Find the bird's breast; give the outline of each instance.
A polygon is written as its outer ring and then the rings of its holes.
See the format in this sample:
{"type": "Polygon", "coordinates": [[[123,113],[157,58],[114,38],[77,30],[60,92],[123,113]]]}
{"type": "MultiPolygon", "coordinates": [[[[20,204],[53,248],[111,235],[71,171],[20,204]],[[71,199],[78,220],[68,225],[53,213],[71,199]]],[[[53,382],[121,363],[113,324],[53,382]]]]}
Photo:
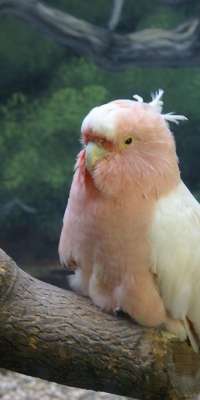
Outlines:
{"type": "Polygon", "coordinates": [[[72,248],[78,263],[92,266],[96,262],[112,274],[122,274],[130,268],[139,268],[147,262],[149,252],[148,243],[148,229],[152,214],[153,205],[151,199],[135,196],[134,191],[128,195],[122,194],[116,198],[106,197],[102,195],[97,191],[92,189],[90,185],[82,184],[77,179],[74,183],[70,196],[64,220],[65,229],[69,231],[68,248],[72,248]]]}

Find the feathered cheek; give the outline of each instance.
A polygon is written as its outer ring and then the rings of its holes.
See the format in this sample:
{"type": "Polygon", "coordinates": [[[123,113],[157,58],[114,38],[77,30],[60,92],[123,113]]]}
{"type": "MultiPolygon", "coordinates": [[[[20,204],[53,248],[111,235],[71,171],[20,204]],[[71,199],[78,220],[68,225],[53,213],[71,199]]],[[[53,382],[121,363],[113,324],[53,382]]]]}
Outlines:
{"type": "Polygon", "coordinates": [[[116,156],[116,158],[112,159],[106,158],[108,159],[103,160],[99,163],[96,166],[92,174],[95,186],[99,191],[108,196],[117,196],[123,190],[124,182],[124,174],[122,168],[119,161],[116,156]]]}

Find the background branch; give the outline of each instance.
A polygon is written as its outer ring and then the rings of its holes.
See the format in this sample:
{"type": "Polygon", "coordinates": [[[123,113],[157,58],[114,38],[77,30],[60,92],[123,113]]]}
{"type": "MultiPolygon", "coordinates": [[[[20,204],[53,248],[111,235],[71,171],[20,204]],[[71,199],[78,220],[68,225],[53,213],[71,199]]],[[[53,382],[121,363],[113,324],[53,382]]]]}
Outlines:
{"type": "MultiPolygon", "coordinates": [[[[96,26],[90,23],[74,17],[57,9],[49,7],[43,3],[35,0],[0,0],[0,14],[13,14],[30,22],[63,45],[72,48],[75,52],[92,60],[97,64],[107,68],[114,69],[123,68],[130,65],[145,66],[163,66],[167,67],[178,66],[191,66],[200,64],[199,48],[199,19],[193,19],[180,25],[175,29],[171,30],[153,29],[147,29],[131,33],[123,34],[119,34],[96,26]]],[[[115,20],[114,26],[118,22],[115,20]]]]}
{"type": "Polygon", "coordinates": [[[122,11],[124,4],[124,0],[113,0],[112,5],[112,10],[110,18],[108,25],[108,27],[110,31],[114,31],[119,23],[119,22],[121,18],[122,11]]]}
{"type": "Polygon", "coordinates": [[[0,367],[11,369],[19,372],[78,387],[99,390],[144,399],[186,399],[200,391],[200,357],[192,351],[188,344],[178,342],[175,337],[168,334],[140,327],[128,319],[115,317],[102,312],[91,304],[89,300],[78,296],[71,292],[60,289],[35,279],[18,268],[14,262],[1,250],[0,255],[0,367]]]}

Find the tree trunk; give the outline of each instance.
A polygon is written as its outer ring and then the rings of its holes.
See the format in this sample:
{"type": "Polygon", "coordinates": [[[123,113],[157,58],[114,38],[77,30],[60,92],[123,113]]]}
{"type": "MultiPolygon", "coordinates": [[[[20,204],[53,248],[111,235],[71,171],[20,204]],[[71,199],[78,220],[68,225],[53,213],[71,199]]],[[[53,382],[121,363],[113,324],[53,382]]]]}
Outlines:
{"type": "Polygon", "coordinates": [[[165,332],[142,328],[129,319],[116,317],[102,312],[91,304],[89,300],[35,279],[18,268],[14,262],[1,249],[0,254],[0,367],[11,369],[22,373],[40,377],[76,387],[98,390],[147,400],[166,399],[188,399],[200,391],[200,356],[194,353],[187,343],[181,343],[173,336],[165,332]]]}
{"type": "Polygon", "coordinates": [[[77,54],[85,56],[97,64],[106,68],[115,70],[124,68],[131,65],[138,66],[150,66],[154,67],[162,66],[171,67],[200,65],[199,44],[199,19],[189,20],[172,30],[154,29],[147,29],[135,32],[124,34],[115,33],[74,17],[62,11],[52,8],[37,0],[0,0],[0,14],[13,14],[33,24],[63,45],[72,48],[77,54]]]}

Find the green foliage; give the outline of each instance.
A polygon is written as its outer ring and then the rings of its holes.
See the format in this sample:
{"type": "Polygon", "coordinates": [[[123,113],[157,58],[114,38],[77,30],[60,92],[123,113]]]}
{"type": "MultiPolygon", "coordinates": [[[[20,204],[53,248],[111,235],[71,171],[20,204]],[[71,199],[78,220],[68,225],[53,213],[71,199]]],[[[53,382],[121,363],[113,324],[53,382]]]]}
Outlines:
{"type": "Polygon", "coordinates": [[[185,21],[185,16],[183,11],[179,11],[179,13],[177,13],[175,9],[168,7],[160,6],[152,10],[141,19],[136,29],[155,28],[168,29],[172,29],[176,27],[181,23],[185,21]]]}
{"type": "Polygon", "coordinates": [[[187,68],[172,69],[168,68],[129,68],[121,72],[110,72],[102,69],[93,64],[82,59],[75,58],[71,60],[69,64],[63,63],[57,70],[50,86],[50,90],[53,92],[59,88],[70,86],[77,89],[82,88],[94,82],[99,85],[106,88],[109,95],[108,99],[111,100],[115,98],[131,98],[133,94],[137,93],[143,96],[146,101],[150,100],[150,94],[161,88],[165,90],[164,99],[165,106],[163,111],[168,112],[174,111],[179,114],[185,114],[188,118],[196,121],[199,117],[200,91],[200,72],[199,68],[195,68],[191,69],[187,68]]]}
{"type": "MultiPolygon", "coordinates": [[[[95,85],[88,85],[79,90],[69,87],[59,89],[49,96],[41,98],[38,102],[30,102],[21,94],[14,94],[7,105],[0,108],[1,118],[0,126],[1,132],[0,145],[2,150],[1,155],[1,169],[0,174],[2,199],[20,198],[24,203],[33,207],[37,212],[30,217],[31,223],[35,230],[39,229],[40,234],[45,233],[45,237],[54,237],[59,227],[66,199],[72,176],[75,156],[79,149],[80,124],[83,117],[94,104],[106,101],[107,93],[103,87],[95,85]]],[[[25,224],[28,216],[20,210],[13,219],[13,213],[2,217],[7,230],[14,229],[14,224],[25,224]]]]}

